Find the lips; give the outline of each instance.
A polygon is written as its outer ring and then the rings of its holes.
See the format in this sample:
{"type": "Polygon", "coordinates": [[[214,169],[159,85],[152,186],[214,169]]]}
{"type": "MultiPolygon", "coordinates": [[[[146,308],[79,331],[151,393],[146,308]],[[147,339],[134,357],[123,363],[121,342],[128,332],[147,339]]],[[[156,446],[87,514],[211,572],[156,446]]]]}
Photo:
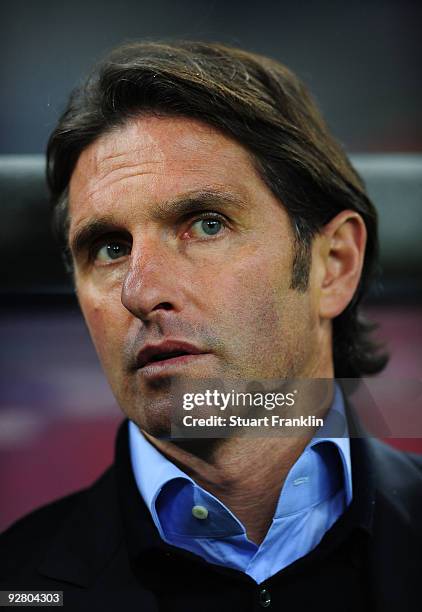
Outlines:
{"type": "Polygon", "coordinates": [[[141,369],[154,364],[164,364],[181,357],[185,357],[191,355],[197,355],[204,354],[204,351],[193,345],[182,341],[167,341],[157,345],[147,345],[140,351],[137,357],[137,368],[141,369]]]}

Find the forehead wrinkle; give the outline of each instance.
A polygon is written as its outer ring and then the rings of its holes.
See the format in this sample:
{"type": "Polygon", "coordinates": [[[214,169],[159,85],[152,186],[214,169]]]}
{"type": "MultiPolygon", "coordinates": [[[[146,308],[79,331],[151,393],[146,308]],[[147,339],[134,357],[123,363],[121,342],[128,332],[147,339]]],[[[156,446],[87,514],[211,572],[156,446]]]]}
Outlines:
{"type": "Polygon", "coordinates": [[[107,133],[97,141],[92,144],[91,153],[91,158],[94,168],[94,173],[101,178],[125,167],[129,167],[160,163],[164,158],[163,153],[151,137],[145,134],[141,137],[138,136],[136,142],[131,141],[131,134],[120,130],[113,133],[107,133]]]}
{"type": "Polygon", "coordinates": [[[110,155],[103,157],[99,152],[95,157],[95,173],[99,174],[100,178],[126,168],[130,169],[139,167],[159,164],[163,163],[164,159],[163,155],[157,155],[155,159],[142,159],[144,150],[137,148],[130,151],[126,151],[122,153],[110,155]]]}
{"type": "Polygon", "coordinates": [[[113,129],[107,132],[96,141],[92,142],[95,151],[94,158],[97,166],[106,163],[112,164],[114,160],[124,157],[129,158],[136,156],[138,161],[146,149],[149,153],[153,153],[157,158],[161,159],[163,155],[162,152],[152,136],[145,130],[139,131],[139,126],[135,123],[129,122],[126,126],[113,129]]]}
{"type": "Polygon", "coordinates": [[[106,159],[96,160],[96,167],[101,177],[112,174],[115,172],[125,168],[129,169],[134,167],[161,164],[164,160],[162,155],[159,159],[140,160],[138,155],[136,158],[126,153],[122,153],[114,156],[110,156],[106,159]],[[119,160],[123,158],[121,162],[117,165],[110,163],[111,159],[115,160],[119,160]],[[101,168],[105,165],[104,169],[101,168]]]}
{"type": "MultiPolygon", "coordinates": [[[[120,153],[111,153],[107,155],[101,155],[101,148],[100,151],[96,153],[95,158],[95,162],[98,167],[109,162],[113,162],[113,160],[116,160],[122,157],[126,157],[128,154],[127,150],[120,153]]],[[[103,148],[107,148],[104,145],[103,146],[103,148]]]]}
{"type": "MultiPolygon", "coordinates": [[[[117,185],[123,181],[124,181],[152,174],[157,174],[152,170],[145,169],[141,170],[136,166],[129,167],[125,164],[118,168],[114,169],[98,179],[92,177],[90,183],[94,182],[95,183],[92,189],[87,194],[88,199],[95,199],[98,195],[102,196],[102,190],[107,188],[113,185],[117,185]],[[113,176],[117,171],[123,174],[117,178],[113,176]],[[123,171],[127,169],[127,173],[123,171]]],[[[149,165],[160,162],[148,162],[144,165],[149,165]]]]}

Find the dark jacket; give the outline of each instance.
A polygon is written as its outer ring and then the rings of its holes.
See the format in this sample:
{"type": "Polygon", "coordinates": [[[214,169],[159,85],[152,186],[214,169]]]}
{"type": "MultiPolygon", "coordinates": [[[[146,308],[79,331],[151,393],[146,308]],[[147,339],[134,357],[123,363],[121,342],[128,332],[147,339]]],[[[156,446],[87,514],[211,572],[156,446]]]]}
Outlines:
{"type": "Polygon", "coordinates": [[[422,580],[422,457],[399,452],[380,442],[367,438],[351,438],[351,449],[354,495],[353,502],[314,550],[260,585],[243,573],[210,564],[195,555],[163,543],[137,490],[130,463],[126,420],[117,435],[115,462],[91,487],[41,508],[16,523],[0,536],[0,590],[63,590],[65,610],[137,611],[178,610],[185,612],[214,612],[258,610],[333,611],[354,610],[404,611],[422,609],[422,598],[419,590],[422,580]]]}

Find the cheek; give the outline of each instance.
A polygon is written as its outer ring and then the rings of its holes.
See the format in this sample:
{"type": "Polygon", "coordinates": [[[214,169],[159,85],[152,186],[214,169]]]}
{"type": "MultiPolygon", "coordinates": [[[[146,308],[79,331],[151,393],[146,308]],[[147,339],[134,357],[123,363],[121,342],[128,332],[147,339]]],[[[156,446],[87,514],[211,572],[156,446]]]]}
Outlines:
{"type": "Polygon", "coordinates": [[[269,336],[282,325],[283,314],[285,310],[284,304],[290,293],[290,274],[289,263],[284,260],[275,266],[274,261],[253,256],[235,262],[230,271],[226,269],[219,275],[215,288],[215,301],[220,322],[231,321],[235,328],[237,337],[265,332],[265,336],[269,336]]]}
{"type": "Polygon", "coordinates": [[[113,307],[113,302],[111,299],[106,302],[102,300],[88,299],[80,299],[79,302],[93,342],[101,362],[104,368],[108,369],[114,360],[112,355],[122,355],[122,346],[125,335],[121,325],[123,325],[121,304],[119,309],[113,307]]]}
{"type": "Polygon", "coordinates": [[[217,307],[215,311],[219,313],[216,322],[216,327],[222,335],[226,347],[230,347],[226,354],[227,359],[238,364],[244,374],[254,372],[277,376],[283,371],[285,375],[302,367],[311,344],[312,310],[308,295],[290,289],[291,278],[290,261],[287,257],[277,259],[273,257],[264,259],[252,257],[236,264],[230,270],[220,274],[212,292],[217,297],[211,302],[211,291],[209,295],[208,309],[217,307]]]}

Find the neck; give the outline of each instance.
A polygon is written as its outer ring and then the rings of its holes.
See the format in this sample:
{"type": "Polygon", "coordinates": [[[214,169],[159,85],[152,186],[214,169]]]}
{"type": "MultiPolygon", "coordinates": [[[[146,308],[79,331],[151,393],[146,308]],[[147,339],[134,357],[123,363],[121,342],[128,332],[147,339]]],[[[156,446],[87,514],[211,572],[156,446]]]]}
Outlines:
{"type": "MultiPolygon", "coordinates": [[[[249,539],[259,545],[265,537],[271,524],[283,484],[290,470],[314,435],[316,429],[308,429],[306,433],[295,437],[280,436],[256,438],[234,437],[222,439],[200,439],[172,441],[158,439],[144,432],[145,436],[160,452],[187,474],[200,486],[222,501],[244,525],[249,539]]],[[[312,412],[319,416],[324,416],[332,402],[333,391],[332,380],[329,386],[309,384],[304,381],[304,385],[300,392],[302,399],[298,414],[312,412]]]]}
{"type": "Polygon", "coordinates": [[[172,442],[157,439],[144,432],[144,434],[157,449],[187,474],[199,485],[222,501],[237,517],[244,524],[249,539],[259,545],[264,539],[272,521],[282,486],[291,467],[299,457],[309,440],[304,437],[291,438],[283,437],[251,439],[240,438],[186,441],[176,444],[172,442]],[[201,448],[200,457],[196,452],[199,444],[201,448]]]}

